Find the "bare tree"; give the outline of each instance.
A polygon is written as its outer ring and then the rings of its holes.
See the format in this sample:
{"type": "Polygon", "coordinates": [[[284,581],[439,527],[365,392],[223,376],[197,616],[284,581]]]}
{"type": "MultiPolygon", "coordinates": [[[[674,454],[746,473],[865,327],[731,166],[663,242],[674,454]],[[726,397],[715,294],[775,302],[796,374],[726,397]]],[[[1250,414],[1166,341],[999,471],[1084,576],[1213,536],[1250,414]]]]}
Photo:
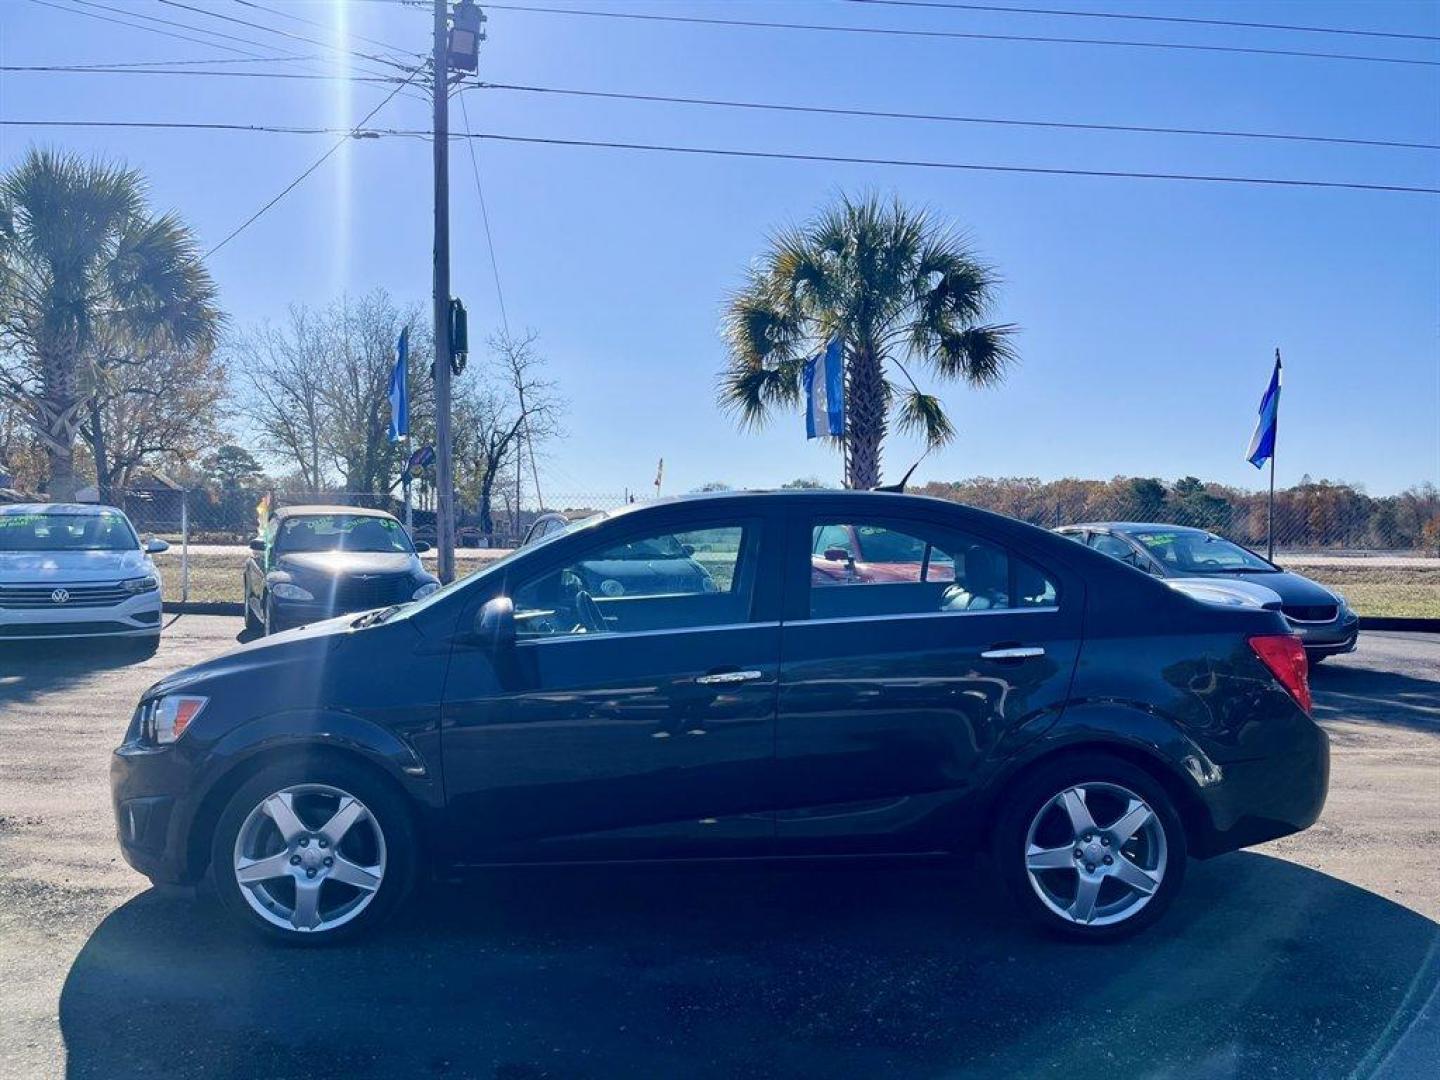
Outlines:
{"type": "Polygon", "coordinates": [[[496,336],[490,340],[491,373],[473,381],[460,380],[457,386],[454,432],[457,485],[463,495],[471,493],[478,505],[481,529],[489,543],[496,533],[492,510],[496,492],[524,463],[524,454],[563,434],[561,426],[565,405],[553,382],[543,377],[545,361],[536,348],[537,332],[527,331],[523,337],[496,336]]]}
{"type": "Polygon", "coordinates": [[[418,308],[400,309],[382,289],[357,298],[344,297],[319,312],[300,306],[291,307],[287,322],[279,328],[265,324],[232,341],[231,351],[258,445],[298,471],[304,486],[315,491],[335,477],[351,492],[381,492],[389,490],[402,467],[405,447],[390,442],[388,390],[400,329],[410,325],[410,402],[412,443],[433,427],[433,389],[428,373],[432,348],[418,308]]]}

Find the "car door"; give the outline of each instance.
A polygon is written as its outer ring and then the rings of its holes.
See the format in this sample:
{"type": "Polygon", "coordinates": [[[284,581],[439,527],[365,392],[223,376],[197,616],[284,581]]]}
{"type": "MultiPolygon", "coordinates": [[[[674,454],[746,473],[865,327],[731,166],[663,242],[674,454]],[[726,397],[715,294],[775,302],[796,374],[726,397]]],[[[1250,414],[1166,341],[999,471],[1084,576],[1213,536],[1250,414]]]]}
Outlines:
{"type": "Polygon", "coordinates": [[[945,824],[994,763],[1052,724],[1065,700],[1079,651],[1084,587],[1065,570],[979,534],[913,512],[855,513],[853,502],[828,511],[820,504],[795,509],[789,533],[777,733],[777,847],[788,852],[932,848],[946,844],[945,824]],[[906,578],[842,580],[811,575],[807,564],[819,532],[839,525],[872,536],[892,549],[918,551],[906,578]]]}
{"type": "Polygon", "coordinates": [[[778,586],[781,521],[750,510],[696,515],[677,507],[667,514],[641,513],[558,539],[518,562],[504,585],[515,606],[516,642],[501,656],[461,647],[453,655],[445,698],[442,742],[450,828],[460,862],[502,859],[644,857],[768,852],[773,839],[772,778],[779,655],[778,586]]]}
{"type": "Polygon", "coordinates": [[[243,572],[244,596],[245,603],[258,619],[263,616],[263,595],[267,569],[267,561],[275,533],[276,523],[272,516],[266,523],[261,535],[267,546],[263,553],[250,550],[243,572]]]}

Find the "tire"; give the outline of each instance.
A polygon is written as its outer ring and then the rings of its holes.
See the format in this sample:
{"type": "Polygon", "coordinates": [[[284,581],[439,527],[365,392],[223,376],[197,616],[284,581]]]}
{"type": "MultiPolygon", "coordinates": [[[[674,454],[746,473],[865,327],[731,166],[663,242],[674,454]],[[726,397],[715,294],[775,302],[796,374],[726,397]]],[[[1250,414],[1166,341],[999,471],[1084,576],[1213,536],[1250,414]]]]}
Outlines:
{"type": "Polygon", "coordinates": [[[240,786],[223,809],[211,839],[210,876],[220,904],[231,916],[274,942],[311,946],[352,939],[369,932],[392,915],[413,887],[419,864],[416,831],[405,797],[381,776],[362,764],[325,757],[269,766],[240,786]],[[250,884],[242,884],[239,876],[242,865],[251,874],[250,884]],[[301,889],[310,895],[313,882],[313,905],[302,901],[301,889]]]}
{"type": "Polygon", "coordinates": [[[263,605],[264,615],[262,629],[264,637],[280,632],[281,628],[278,623],[275,611],[274,598],[267,593],[264,598],[263,605]]]}
{"type": "Polygon", "coordinates": [[[244,621],[245,631],[250,634],[260,634],[264,629],[262,621],[255,617],[248,592],[248,583],[244,605],[244,621]]]}
{"type": "Polygon", "coordinates": [[[1099,753],[1076,754],[1023,775],[1001,806],[994,838],[994,862],[1006,891],[1031,921],[1049,932],[1081,941],[1111,941],[1137,933],[1157,920],[1177,895],[1183,880],[1187,856],[1185,829],[1168,793],[1149,773],[1123,760],[1099,753]]]}

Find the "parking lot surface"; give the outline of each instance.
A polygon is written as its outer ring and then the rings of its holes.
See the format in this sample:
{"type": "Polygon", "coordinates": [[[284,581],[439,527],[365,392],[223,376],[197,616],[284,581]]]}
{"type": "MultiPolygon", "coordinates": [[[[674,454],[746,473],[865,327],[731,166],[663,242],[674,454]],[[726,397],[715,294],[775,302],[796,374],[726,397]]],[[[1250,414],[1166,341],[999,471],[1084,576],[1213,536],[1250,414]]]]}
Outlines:
{"type": "Polygon", "coordinates": [[[980,1076],[1141,1077],[1434,1077],[1440,1054],[1440,637],[1367,633],[1357,653],[1325,664],[1315,675],[1316,713],[1333,740],[1332,793],[1321,821],[1305,834],[1191,866],[1184,892],[1159,926],[1120,946],[1080,946],[1034,937],[994,895],[982,866],[884,862],[496,870],[469,884],[427,886],[395,927],[358,946],[305,951],[267,946],[229,926],[211,905],[180,892],[154,890],[119,859],[108,799],[107,760],[141,691],[161,675],[233,645],[240,619],[184,616],[168,624],[159,653],[148,658],[55,643],[0,652],[0,1078],[45,1077],[561,1077],[980,1076]]]}

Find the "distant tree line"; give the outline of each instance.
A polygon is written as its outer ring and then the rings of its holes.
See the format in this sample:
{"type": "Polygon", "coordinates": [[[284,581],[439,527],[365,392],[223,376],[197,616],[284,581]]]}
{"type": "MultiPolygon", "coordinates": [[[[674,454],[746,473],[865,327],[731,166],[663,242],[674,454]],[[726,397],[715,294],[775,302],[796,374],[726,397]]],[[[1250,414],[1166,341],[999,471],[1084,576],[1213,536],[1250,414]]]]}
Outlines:
{"type": "MultiPolygon", "coordinates": [[[[1236,488],[1188,476],[1169,484],[1154,477],[1117,477],[1107,481],[1067,478],[1048,482],[1033,478],[978,478],[949,482],[930,482],[916,489],[920,493],[962,502],[1045,526],[1096,520],[1154,521],[1206,528],[1251,546],[1265,544],[1267,523],[1267,493],[1236,488]]],[[[1275,492],[1275,535],[1278,544],[1293,548],[1394,549],[1440,551],[1440,488],[1433,483],[1419,484],[1395,495],[1371,496],[1353,484],[1305,477],[1298,484],[1275,492]]]]}

